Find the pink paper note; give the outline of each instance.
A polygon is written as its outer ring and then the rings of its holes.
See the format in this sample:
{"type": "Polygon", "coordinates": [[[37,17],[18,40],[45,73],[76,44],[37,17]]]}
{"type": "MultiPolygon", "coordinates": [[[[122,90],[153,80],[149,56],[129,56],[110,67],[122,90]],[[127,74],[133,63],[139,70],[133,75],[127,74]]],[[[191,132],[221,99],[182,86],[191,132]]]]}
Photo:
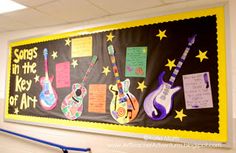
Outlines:
{"type": "Polygon", "coordinates": [[[62,62],[64,63],[60,63],[56,64],[56,86],[57,88],[61,88],[70,87],[70,62],[62,62]]]}

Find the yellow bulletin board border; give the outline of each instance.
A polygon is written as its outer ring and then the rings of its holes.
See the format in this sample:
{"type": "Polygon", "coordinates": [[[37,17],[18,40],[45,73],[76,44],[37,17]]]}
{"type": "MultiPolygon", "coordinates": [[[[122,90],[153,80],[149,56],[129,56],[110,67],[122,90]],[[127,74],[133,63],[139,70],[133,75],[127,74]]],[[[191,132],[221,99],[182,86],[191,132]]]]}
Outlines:
{"type": "Polygon", "coordinates": [[[146,135],[170,137],[175,137],[194,140],[205,141],[220,142],[224,143],[228,141],[227,132],[228,127],[227,118],[227,93],[226,89],[227,85],[226,78],[226,49],[225,32],[225,28],[224,7],[214,7],[216,8],[205,9],[163,16],[139,20],[104,26],[82,30],[53,35],[45,36],[37,38],[33,38],[10,43],[9,49],[11,53],[11,49],[14,46],[30,44],[39,42],[43,42],[76,36],[81,35],[90,34],[107,31],[119,29],[123,29],[131,27],[135,27],[143,25],[147,25],[156,23],[160,23],[172,21],[176,21],[185,19],[208,16],[211,15],[216,15],[217,21],[217,29],[218,63],[218,74],[219,78],[218,80],[219,92],[218,90],[219,96],[218,98],[219,102],[219,133],[199,132],[181,130],[163,129],[157,128],[139,127],[131,126],[100,123],[81,121],[75,121],[56,119],[40,117],[27,116],[10,114],[8,113],[9,95],[10,76],[11,54],[9,53],[8,71],[7,84],[6,101],[5,110],[5,119],[10,121],[23,122],[30,122],[31,124],[48,125],[55,125],[60,128],[60,126],[67,127],[76,127],[80,128],[104,130],[118,132],[129,133],[132,135],[146,135]]]}

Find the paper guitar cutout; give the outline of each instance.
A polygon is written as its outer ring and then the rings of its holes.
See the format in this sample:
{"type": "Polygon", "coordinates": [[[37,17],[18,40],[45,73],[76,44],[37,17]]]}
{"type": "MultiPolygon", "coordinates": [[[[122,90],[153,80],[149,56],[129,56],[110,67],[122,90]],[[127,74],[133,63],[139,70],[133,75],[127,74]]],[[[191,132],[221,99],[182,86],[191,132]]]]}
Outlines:
{"type": "Polygon", "coordinates": [[[87,80],[87,77],[97,60],[97,56],[93,56],[88,69],[87,70],[84,77],[83,78],[81,83],[76,83],[72,85],[72,89],[71,93],[67,95],[62,103],[61,108],[62,112],[64,113],[65,117],[71,120],[74,120],[80,117],[82,113],[83,109],[83,100],[84,98],[87,94],[87,90],[84,85],[84,84],[87,80]]]}
{"type": "Polygon", "coordinates": [[[196,35],[194,35],[194,36],[188,39],[188,45],[185,49],[185,50],[180,59],[168,82],[164,82],[163,77],[165,75],[165,71],[163,71],[160,75],[158,79],[159,83],[159,85],[156,90],[153,91],[145,98],[144,103],[144,109],[147,115],[153,120],[161,120],[165,118],[168,115],[172,108],[173,104],[173,97],[175,93],[181,89],[181,87],[173,87],[173,84],[178,74],[180,69],[181,69],[182,65],[186,58],[189,51],[190,51],[190,47],[194,44],[196,35]]]}
{"type": "Polygon", "coordinates": [[[41,107],[46,110],[50,110],[54,109],[57,104],[58,97],[56,92],[52,86],[52,83],[54,78],[53,74],[49,79],[48,72],[48,50],[46,47],[44,50],[44,59],[45,73],[45,77],[41,77],[40,80],[40,84],[42,87],[42,91],[41,91],[39,96],[40,102],[41,107]]]}
{"type": "Polygon", "coordinates": [[[121,124],[124,124],[129,122],[133,120],[137,115],[139,111],[139,104],[137,100],[134,95],[129,92],[130,82],[129,78],[121,82],[114,54],[114,49],[113,45],[109,45],[108,48],[108,52],[110,56],[110,59],[112,63],[113,68],[113,72],[116,79],[116,83],[115,85],[111,85],[109,86],[109,90],[112,92],[113,96],[112,100],[110,104],[110,112],[112,116],[115,120],[121,124]]]}

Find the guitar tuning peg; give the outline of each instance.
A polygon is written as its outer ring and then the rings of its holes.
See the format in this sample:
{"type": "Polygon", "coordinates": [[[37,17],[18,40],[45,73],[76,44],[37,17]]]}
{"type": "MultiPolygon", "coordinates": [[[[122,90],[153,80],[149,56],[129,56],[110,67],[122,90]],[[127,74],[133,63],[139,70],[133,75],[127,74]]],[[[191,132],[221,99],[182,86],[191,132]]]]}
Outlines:
{"type": "Polygon", "coordinates": [[[198,35],[196,34],[193,35],[193,36],[188,39],[188,41],[191,45],[194,44],[196,36],[198,35]]]}

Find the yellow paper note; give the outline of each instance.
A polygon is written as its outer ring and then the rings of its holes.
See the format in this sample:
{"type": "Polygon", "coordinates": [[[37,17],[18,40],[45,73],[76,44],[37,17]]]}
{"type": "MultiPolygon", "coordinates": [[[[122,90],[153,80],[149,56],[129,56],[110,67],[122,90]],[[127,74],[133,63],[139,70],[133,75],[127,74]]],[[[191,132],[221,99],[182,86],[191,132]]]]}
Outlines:
{"type": "Polygon", "coordinates": [[[72,50],[71,57],[73,58],[77,57],[81,57],[92,56],[92,36],[87,36],[89,37],[85,37],[72,39],[72,50]]]}

